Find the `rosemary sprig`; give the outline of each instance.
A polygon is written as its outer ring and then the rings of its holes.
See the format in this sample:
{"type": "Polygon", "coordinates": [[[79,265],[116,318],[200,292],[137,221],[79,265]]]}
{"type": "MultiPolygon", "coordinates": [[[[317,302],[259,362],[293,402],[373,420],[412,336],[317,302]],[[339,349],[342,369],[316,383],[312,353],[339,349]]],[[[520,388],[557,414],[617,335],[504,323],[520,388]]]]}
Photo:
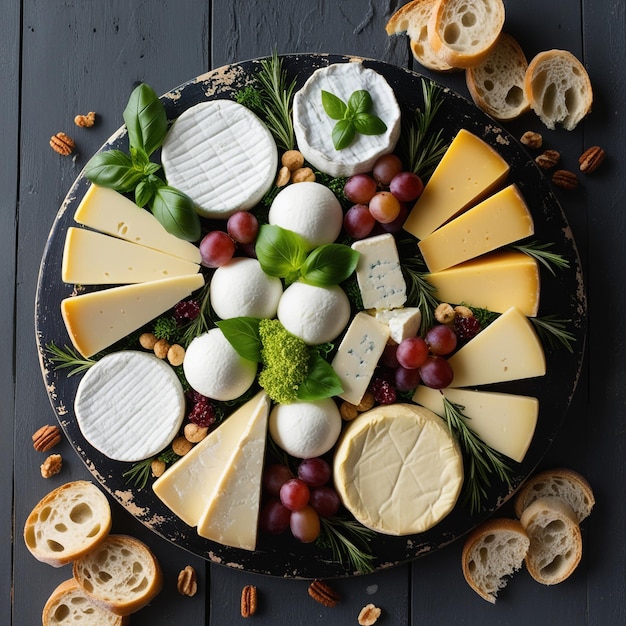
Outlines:
{"type": "Polygon", "coordinates": [[[511,468],[500,453],[496,451],[485,443],[470,429],[465,421],[470,419],[462,413],[464,407],[453,403],[443,396],[444,410],[444,416],[449,428],[457,434],[460,445],[463,451],[467,468],[463,499],[469,505],[471,514],[481,510],[489,488],[492,473],[511,488],[511,468]]]}
{"type": "Polygon", "coordinates": [[[551,242],[541,243],[537,241],[532,241],[528,243],[512,246],[513,248],[523,252],[531,256],[547,268],[553,276],[555,273],[554,267],[560,269],[568,269],[570,265],[568,260],[558,253],[550,252],[549,249],[553,245],[551,242]]]}
{"type": "Polygon", "coordinates": [[[52,342],[45,346],[47,351],[51,354],[50,359],[55,365],[55,369],[71,368],[67,375],[69,377],[75,374],[85,371],[97,362],[96,360],[83,358],[78,352],[66,345],[62,349],[52,342]]]}
{"type": "Polygon", "coordinates": [[[432,122],[443,102],[441,95],[441,88],[431,81],[426,79],[422,79],[422,90],[424,102],[423,110],[416,109],[413,120],[406,124],[402,136],[402,147],[406,155],[409,170],[417,174],[425,180],[431,175],[447,148],[442,138],[442,128],[433,134],[428,134],[432,122]]]}
{"type": "Polygon", "coordinates": [[[141,490],[146,486],[151,474],[151,466],[153,461],[158,459],[162,461],[168,466],[180,458],[171,448],[168,448],[160,454],[143,460],[133,464],[130,469],[123,473],[122,476],[127,479],[127,483],[132,483],[137,489],[141,490]]]}
{"type": "Polygon", "coordinates": [[[336,516],[332,518],[320,518],[321,526],[321,533],[315,543],[320,547],[325,547],[330,549],[333,556],[333,560],[340,563],[348,562],[355,571],[365,574],[374,571],[374,556],[367,551],[368,542],[374,536],[374,532],[355,521],[336,516]]]}
{"type": "Polygon", "coordinates": [[[556,315],[548,315],[548,316],[529,318],[533,324],[540,338],[553,349],[563,346],[571,353],[573,353],[573,348],[572,344],[577,338],[570,332],[566,328],[571,321],[558,318],[556,315]]]}
{"type": "Polygon", "coordinates": [[[200,308],[198,316],[185,325],[181,337],[181,343],[186,349],[193,339],[197,336],[209,330],[213,325],[208,315],[209,309],[210,282],[207,282],[199,293],[199,306],[200,308]]]}

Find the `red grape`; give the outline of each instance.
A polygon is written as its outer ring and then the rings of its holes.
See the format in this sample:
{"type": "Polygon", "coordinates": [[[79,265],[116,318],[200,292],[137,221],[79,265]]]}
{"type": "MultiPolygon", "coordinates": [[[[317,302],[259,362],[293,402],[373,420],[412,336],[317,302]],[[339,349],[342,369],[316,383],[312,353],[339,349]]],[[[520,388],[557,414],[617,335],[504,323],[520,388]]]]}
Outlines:
{"type": "Polygon", "coordinates": [[[399,345],[396,352],[396,356],[399,364],[406,369],[414,369],[418,368],[425,362],[429,352],[428,346],[425,340],[418,336],[405,338],[399,345]]]}
{"type": "Polygon", "coordinates": [[[320,533],[320,522],[318,514],[312,507],[307,505],[303,509],[292,512],[290,519],[290,526],[292,534],[303,543],[310,543],[316,540],[320,533]]]}
{"type": "Polygon", "coordinates": [[[308,486],[301,480],[297,478],[293,478],[284,483],[280,489],[280,500],[285,507],[291,511],[296,511],[300,510],[306,506],[309,500],[310,492],[308,486]]]}
{"type": "Polygon", "coordinates": [[[238,211],[229,217],[227,223],[227,231],[231,238],[238,243],[247,244],[254,242],[257,236],[259,228],[259,224],[255,215],[247,211],[238,211]]]}
{"type": "Polygon", "coordinates": [[[400,172],[390,181],[390,190],[397,199],[402,202],[411,202],[417,199],[421,194],[424,188],[424,184],[419,176],[411,172],[400,172]]]}
{"type": "Polygon", "coordinates": [[[347,234],[355,239],[362,239],[368,236],[374,227],[375,221],[367,206],[363,204],[357,204],[348,209],[344,216],[343,226],[347,234]]]}
{"type": "Polygon", "coordinates": [[[398,216],[400,212],[400,203],[389,191],[382,191],[375,194],[370,201],[369,206],[369,211],[376,221],[384,224],[393,222],[398,216]]]}
{"type": "Polygon", "coordinates": [[[321,486],[311,490],[310,500],[309,504],[317,513],[321,517],[328,518],[336,514],[339,509],[341,502],[336,490],[331,487],[325,486],[321,486]]]}
{"type": "Polygon", "coordinates": [[[377,183],[372,177],[367,174],[355,174],[348,179],[344,186],[344,194],[349,201],[359,204],[364,203],[368,203],[377,190],[377,183]]]}
{"type": "Polygon", "coordinates": [[[261,530],[269,534],[277,535],[282,533],[289,528],[291,513],[288,509],[284,507],[280,501],[276,499],[271,499],[261,510],[259,520],[259,526],[261,530]]]}
{"type": "Polygon", "coordinates": [[[437,324],[426,332],[425,340],[433,354],[442,356],[450,354],[456,348],[457,342],[457,336],[453,329],[443,324],[437,324]]]}
{"type": "Polygon", "coordinates": [[[263,488],[267,494],[275,497],[279,497],[281,488],[284,483],[293,478],[293,474],[286,465],[276,463],[268,466],[265,470],[263,476],[263,488]]]}
{"type": "Polygon", "coordinates": [[[449,386],[452,382],[454,374],[452,368],[447,360],[440,356],[429,356],[426,362],[418,369],[423,383],[430,388],[439,389],[443,389],[449,386]]]}
{"type": "Polygon", "coordinates": [[[398,391],[403,392],[409,391],[416,388],[421,379],[420,373],[420,369],[408,369],[400,366],[395,371],[395,386],[398,391]]]}
{"type": "Polygon", "coordinates": [[[373,168],[373,174],[374,178],[378,184],[385,186],[389,185],[392,179],[403,170],[401,160],[396,155],[389,153],[378,158],[373,168]]]}
{"type": "Polygon", "coordinates": [[[397,216],[392,222],[381,224],[383,230],[388,233],[397,233],[401,231],[406,220],[408,213],[408,209],[405,203],[400,203],[400,208],[399,212],[397,216]]]}
{"type": "Polygon", "coordinates": [[[211,268],[216,268],[226,264],[233,257],[235,250],[235,243],[227,233],[218,230],[209,232],[200,242],[199,249],[203,266],[211,268]]]}
{"type": "Polygon", "coordinates": [[[387,344],[384,349],[381,358],[381,362],[385,367],[394,368],[398,367],[399,363],[397,357],[397,344],[387,344]]]}
{"type": "Polygon", "coordinates": [[[327,461],[321,458],[317,457],[303,460],[298,467],[298,478],[308,485],[310,487],[319,487],[326,484],[330,480],[331,474],[331,468],[327,461]]]}

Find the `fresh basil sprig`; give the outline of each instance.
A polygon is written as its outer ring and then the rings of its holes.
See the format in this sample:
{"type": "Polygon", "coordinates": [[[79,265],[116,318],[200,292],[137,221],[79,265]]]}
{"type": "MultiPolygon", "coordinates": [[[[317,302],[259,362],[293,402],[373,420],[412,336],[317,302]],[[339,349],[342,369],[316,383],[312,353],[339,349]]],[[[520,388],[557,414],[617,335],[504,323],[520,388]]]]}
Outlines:
{"type": "Polygon", "coordinates": [[[367,135],[376,135],[383,134],[387,129],[386,124],[377,116],[370,112],[373,103],[369,92],[365,90],[358,90],[352,93],[347,103],[343,102],[339,97],[323,89],[321,93],[323,109],[331,119],[337,120],[332,132],[332,138],[335,149],[340,150],[349,146],[354,140],[356,133],[367,135]]]}
{"type": "Polygon", "coordinates": [[[121,193],[130,193],[134,191],[136,204],[141,207],[148,206],[155,216],[168,232],[182,239],[193,241],[199,239],[201,232],[200,220],[192,199],[182,192],[168,186],[164,180],[156,174],[162,167],[158,164],[150,161],[150,157],[161,145],[166,135],[168,126],[164,107],[152,88],[143,83],[133,90],[123,114],[128,133],[129,145],[129,154],[119,150],[110,150],[98,153],[92,157],[85,167],[85,176],[94,184],[113,189],[121,193]]]}
{"type": "Polygon", "coordinates": [[[354,271],[358,262],[359,253],[347,246],[340,244],[325,244],[308,253],[310,247],[302,236],[294,232],[275,225],[263,225],[259,230],[255,246],[257,258],[264,272],[268,275],[285,279],[286,284],[291,284],[297,280],[314,286],[325,287],[339,284],[348,278],[354,271]]]}
{"type": "Polygon", "coordinates": [[[217,322],[217,325],[233,348],[241,357],[256,363],[260,363],[262,359],[261,356],[262,345],[259,330],[260,319],[251,317],[238,317],[221,320],[217,322]]]}

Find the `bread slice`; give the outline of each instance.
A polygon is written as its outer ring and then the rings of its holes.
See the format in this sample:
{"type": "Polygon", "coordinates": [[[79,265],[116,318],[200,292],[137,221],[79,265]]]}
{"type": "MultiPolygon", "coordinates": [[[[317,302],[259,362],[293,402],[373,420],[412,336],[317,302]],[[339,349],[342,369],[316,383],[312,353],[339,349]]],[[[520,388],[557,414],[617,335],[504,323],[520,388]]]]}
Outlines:
{"type": "Polygon", "coordinates": [[[128,615],[137,611],[149,603],[161,591],[163,580],[161,568],[156,558],[148,547],[138,539],[125,535],[109,535],[97,548],[74,562],[73,567],[74,578],[85,593],[97,603],[118,615],[128,615]]]}
{"type": "Polygon", "coordinates": [[[525,75],[525,90],[531,107],[549,129],[554,129],[556,124],[561,124],[566,130],[572,130],[591,109],[593,98],[592,86],[588,75],[584,67],[576,57],[568,51],[555,49],[538,53],[530,62],[525,75]]]}
{"type": "Polygon", "coordinates": [[[543,471],[530,478],[521,488],[515,498],[514,507],[516,516],[520,518],[524,510],[534,501],[539,498],[549,496],[557,496],[564,500],[572,507],[580,524],[590,513],[595,503],[595,498],[591,486],[585,478],[573,470],[562,468],[557,468],[543,471]]]}
{"type": "Polygon", "coordinates": [[[476,105],[497,120],[504,121],[515,119],[529,110],[529,103],[524,87],[525,74],[528,64],[525,54],[516,39],[508,34],[502,32],[495,46],[484,61],[475,67],[466,69],[466,83],[471,96],[476,105]]]}
{"type": "Polygon", "coordinates": [[[52,593],[44,606],[42,613],[42,626],[123,626],[128,623],[128,618],[116,615],[93,602],[84,592],[73,578],[60,583],[52,593]]]}
{"type": "Polygon", "coordinates": [[[570,576],[580,562],[582,555],[582,538],[576,515],[570,505],[560,498],[552,496],[537,499],[524,510],[520,520],[530,539],[530,545],[525,561],[528,571],[535,580],[546,585],[553,585],[561,582],[570,576]]]}
{"type": "Polygon", "coordinates": [[[76,559],[87,553],[104,540],[111,528],[111,512],[109,503],[105,495],[90,481],[74,481],[66,483],[55,489],[40,500],[29,515],[25,523],[23,535],[26,546],[37,560],[59,567],[76,559]]]}
{"type": "Polygon", "coordinates": [[[428,37],[435,54],[454,67],[467,68],[476,66],[484,60],[495,45],[503,27],[505,16],[504,4],[502,0],[437,0],[428,23],[428,37]]]}
{"type": "Polygon", "coordinates": [[[393,14],[386,26],[386,31],[389,36],[406,32],[409,38],[411,51],[414,57],[422,66],[435,71],[447,72],[457,69],[451,66],[434,53],[428,37],[428,22],[432,13],[436,0],[412,0],[393,14]]]}
{"type": "Polygon", "coordinates": [[[462,568],[465,579],[474,591],[490,603],[495,603],[498,591],[506,586],[509,579],[522,565],[526,556],[530,543],[526,532],[519,521],[505,518],[491,518],[472,531],[465,542],[462,554],[462,568]]]}

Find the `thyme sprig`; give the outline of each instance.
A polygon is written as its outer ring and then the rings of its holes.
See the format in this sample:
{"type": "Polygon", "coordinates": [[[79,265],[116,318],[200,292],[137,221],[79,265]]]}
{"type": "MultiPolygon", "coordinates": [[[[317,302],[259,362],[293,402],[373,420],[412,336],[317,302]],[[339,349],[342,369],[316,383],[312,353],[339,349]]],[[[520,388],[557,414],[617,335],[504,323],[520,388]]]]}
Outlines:
{"type": "Polygon", "coordinates": [[[555,315],[548,315],[541,317],[529,318],[533,324],[542,341],[547,344],[550,348],[555,349],[561,346],[565,347],[570,353],[574,353],[572,343],[577,339],[572,333],[567,330],[567,325],[571,323],[571,320],[560,319],[555,315]]]}
{"type": "Polygon", "coordinates": [[[496,451],[485,443],[470,429],[465,420],[471,419],[462,414],[464,407],[453,403],[443,396],[444,410],[444,416],[449,428],[457,434],[460,445],[464,453],[465,461],[467,466],[463,497],[464,502],[469,505],[471,514],[481,510],[491,484],[491,479],[494,474],[500,481],[505,482],[511,489],[511,468],[500,453],[496,451]]]}
{"type": "Polygon", "coordinates": [[[549,249],[554,245],[550,242],[541,243],[537,241],[532,241],[525,244],[514,245],[513,248],[525,253],[539,261],[554,277],[555,273],[555,268],[560,269],[569,269],[570,265],[569,261],[560,254],[552,252],[549,249]]]}
{"type": "Polygon", "coordinates": [[[75,350],[66,345],[62,348],[58,347],[53,341],[45,346],[50,355],[50,359],[55,365],[55,370],[69,368],[70,370],[67,374],[68,378],[78,373],[85,371],[97,362],[95,359],[88,358],[84,358],[75,350]]]}
{"type": "Polygon", "coordinates": [[[368,543],[375,533],[354,520],[349,520],[336,516],[331,518],[320,518],[321,526],[321,533],[315,543],[320,547],[329,548],[333,556],[333,561],[340,563],[348,563],[357,572],[364,574],[374,571],[373,563],[375,558],[367,549],[368,543]]]}

